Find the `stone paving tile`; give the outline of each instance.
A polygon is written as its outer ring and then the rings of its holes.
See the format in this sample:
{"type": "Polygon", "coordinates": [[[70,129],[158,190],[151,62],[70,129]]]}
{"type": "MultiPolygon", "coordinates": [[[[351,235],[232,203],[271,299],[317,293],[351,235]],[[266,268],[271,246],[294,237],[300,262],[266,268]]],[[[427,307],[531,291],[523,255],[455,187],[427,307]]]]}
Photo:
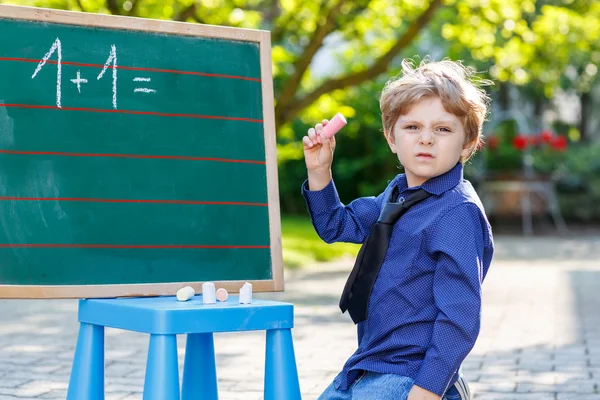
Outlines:
{"type": "Polygon", "coordinates": [[[555,400],[600,400],[600,394],[583,395],[579,394],[565,393],[558,393],[557,395],[557,399],[555,400]]]}
{"type": "Polygon", "coordinates": [[[506,393],[498,393],[482,392],[474,394],[474,399],[479,400],[555,400],[555,394],[544,394],[540,393],[532,394],[506,393]]]}
{"type": "MultiPolygon", "coordinates": [[[[600,241],[599,237],[589,237],[524,239],[516,237],[496,237],[497,256],[484,285],[484,302],[482,328],[479,340],[462,367],[477,400],[600,400],[600,298],[597,294],[600,283],[600,262],[600,241]]],[[[0,300],[0,400],[47,399],[65,399],[71,364],[77,337],[77,302],[73,300],[0,300]]],[[[345,260],[337,263],[318,265],[299,271],[286,271],[286,289],[284,293],[254,294],[261,298],[295,303],[295,326],[293,335],[302,391],[304,400],[316,399],[335,376],[356,345],[355,328],[347,315],[341,315],[336,304],[353,261],[345,260]]],[[[262,399],[265,343],[264,331],[215,334],[216,358],[221,400],[245,400],[262,399]]],[[[106,328],[106,399],[140,400],[142,396],[148,341],[147,335],[106,328]]],[[[185,336],[178,338],[180,376],[185,352],[185,336]]]]}

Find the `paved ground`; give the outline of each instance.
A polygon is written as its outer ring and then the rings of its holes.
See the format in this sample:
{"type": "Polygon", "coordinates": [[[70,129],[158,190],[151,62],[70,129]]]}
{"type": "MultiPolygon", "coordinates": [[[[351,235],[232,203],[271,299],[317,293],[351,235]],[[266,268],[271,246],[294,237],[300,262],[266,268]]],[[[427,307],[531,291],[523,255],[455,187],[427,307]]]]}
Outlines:
{"type": "MultiPolygon", "coordinates": [[[[477,399],[558,400],[600,400],[600,235],[587,235],[582,237],[525,239],[517,237],[497,237],[497,256],[484,286],[483,324],[480,339],[463,366],[477,399]]],[[[77,335],[76,301],[59,301],[1,300],[0,305],[0,400],[31,399],[64,399],[77,335]]],[[[297,359],[304,399],[315,399],[334,377],[355,346],[355,331],[348,317],[339,313],[336,303],[353,260],[338,263],[314,266],[305,270],[288,272],[286,292],[258,297],[294,302],[296,325],[294,332],[297,359]]],[[[215,341],[221,400],[244,399],[261,399],[264,358],[264,333],[217,334],[215,341]]],[[[108,329],[106,341],[106,399],[141,399],[148,338],[143,334],[128,333],[108,329]]],[[[179,337],[180,361],[184,355],[185,338],[179,337]]]]}

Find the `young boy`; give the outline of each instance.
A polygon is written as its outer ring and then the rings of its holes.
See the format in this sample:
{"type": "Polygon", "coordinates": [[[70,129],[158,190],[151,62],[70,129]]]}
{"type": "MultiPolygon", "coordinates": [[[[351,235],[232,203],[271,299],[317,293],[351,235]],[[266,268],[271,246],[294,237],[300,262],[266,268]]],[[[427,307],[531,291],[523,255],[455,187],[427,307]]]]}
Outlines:
{"type": "Polygon", "coordinates": [[[339,374],[321,396],[320,400],[388,400],[470,399],[469,388],[460,371],[461,364],[474,345],[480,329],[481,305],[481,286],[490,265],[493,253],[493,237],[480,200],[470,183],[463,178],[463,166],[481,142],[481,130],[487,111],[487,95],[471,81],[473,71],[455,62],[447,61],[423,63],[416,69],[405,61],[401,78],[387,83],[380,100],[384,133],[392,153],[396,153],[405,173],[396,176],[379,196],[359,198],[347,205],[341,204],[332,178],[331,167],[336,140],[320,134],[328,120],[311,128],[303,139],[308,178],[301,189],[313,224],[320,237],[327,243],[342,242],[364,243],[340,301],[342,311],[348,310],[357,327],[359,347],[348,360],[339,374]],[[396,223],[391,215],[405,212],[396,223]]]}

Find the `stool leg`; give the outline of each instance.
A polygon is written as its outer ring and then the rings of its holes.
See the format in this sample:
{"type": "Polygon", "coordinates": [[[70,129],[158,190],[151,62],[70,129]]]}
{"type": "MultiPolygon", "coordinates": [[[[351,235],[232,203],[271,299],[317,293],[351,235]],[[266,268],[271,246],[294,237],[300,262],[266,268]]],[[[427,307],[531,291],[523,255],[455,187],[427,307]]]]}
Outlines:
{"type": "Polygon", "coordinates": [[[166,335],[156,334],[152,334],[150,338],[143,397],[144,400],[176,400],[180,399],[177,347],[176,335],[172,334],[166,335]]]}
{"type": "Polygon", "coordinates": [[[81,323],[79,331],[66,400],[78,400],[82,399],[95,400],[104,400],[104,326],[81,323]]]}
{"type": "Polygon", "coordinates": [[[183,380],[182,389],[182,400],[218,400],[218,393],[216,371],[213,333],[200,333],[198,334],[187,334],[186,351],[184,362],[183,380]]]}
{"type": "Polygon", "coordinates": [[[301,400],[301,396],[297,369],[291,331],[290,329],[266,330],[266,350],[264,400],[301,400]]]}

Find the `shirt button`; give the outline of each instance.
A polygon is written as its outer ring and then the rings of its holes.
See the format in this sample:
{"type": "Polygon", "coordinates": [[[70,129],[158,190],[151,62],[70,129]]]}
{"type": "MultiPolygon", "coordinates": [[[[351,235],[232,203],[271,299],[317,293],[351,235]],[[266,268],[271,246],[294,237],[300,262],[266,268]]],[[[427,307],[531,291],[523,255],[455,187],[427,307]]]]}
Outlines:
{"type": "Polygon", "coordinates": [[[405,199],[404,197],[400,197],[398,200],[399,203],[404,203],[405,199]]]}

